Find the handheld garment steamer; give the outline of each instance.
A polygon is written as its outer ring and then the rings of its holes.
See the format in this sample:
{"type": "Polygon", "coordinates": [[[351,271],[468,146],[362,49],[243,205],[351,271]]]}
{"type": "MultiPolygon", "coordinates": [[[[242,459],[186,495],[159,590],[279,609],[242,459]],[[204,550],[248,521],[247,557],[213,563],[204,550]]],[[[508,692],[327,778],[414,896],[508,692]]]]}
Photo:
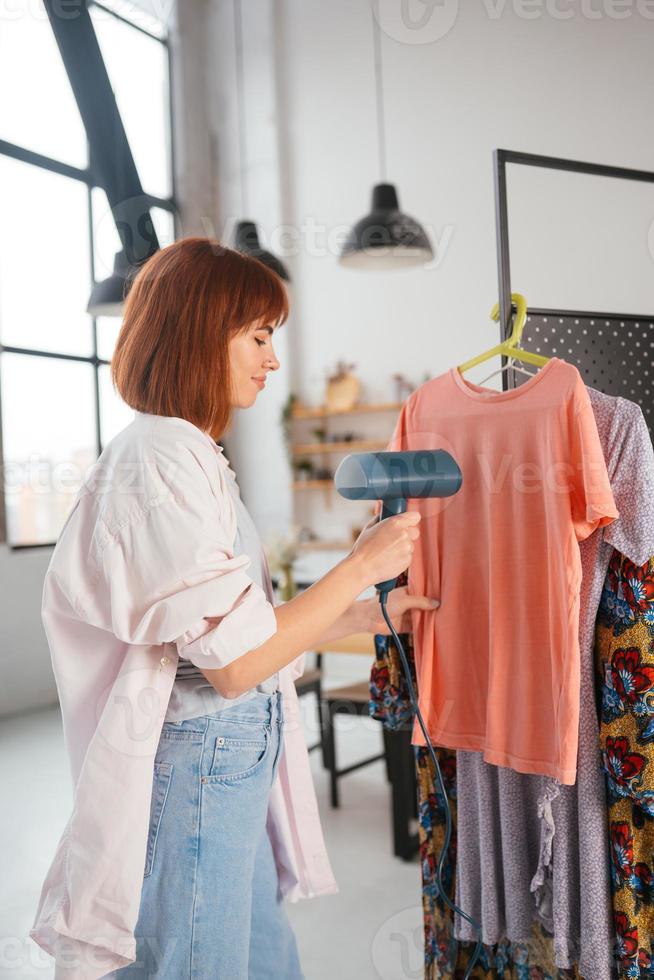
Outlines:
{"type": "MultiPolygon", "coordinates": [[[[454,458],[444,450],[418,450],[397,452],[374,452],[349,455],[342,460],[334,476],[335,487],[342,496],[350,500],[380,500],[382,505],[380,520],[406,512],[408,498],[449,497],[458,492],[462,483],[462,473],[454,458]]],[[[439,764],[428,734],[415,694],[405,650],[387,612],[386,606],[388,595],[397,585],[396,578],[376,584],[383,615],[396,644],[404,670],[411,699],[433,762],[445,808],[446,824],[445,838],[437,865],[436,884],[438,892],[446,905],[469,922],[477,932],[477,943],[463,980],[469,978],[481,951],[481,927],[475,920],[452,902],[442,886],[442,869],[451,838],[452,823],[449,802],[439,764]]]]}

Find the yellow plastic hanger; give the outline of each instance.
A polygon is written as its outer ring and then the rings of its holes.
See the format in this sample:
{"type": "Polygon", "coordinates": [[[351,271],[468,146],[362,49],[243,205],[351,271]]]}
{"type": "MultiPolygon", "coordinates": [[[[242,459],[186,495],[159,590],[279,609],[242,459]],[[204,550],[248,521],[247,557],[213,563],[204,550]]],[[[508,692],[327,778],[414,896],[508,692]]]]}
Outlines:
{"type": "MultiPolygon", "coordinates": [[[[458,371],[462,373],[494,356],[501,355],[535,365],[542,366],[550,360],[548,357],[525,350],[519,347],[527,315],[527,303],[524,296],[516,293],[511,293],[511,299],[516,308],[516,313],[511,334],[509,338],[483,353],[458,366],[458,371]]],[[[496,303],[491,312],[491,319],[499,321],[499,303],[496,303]]]]}

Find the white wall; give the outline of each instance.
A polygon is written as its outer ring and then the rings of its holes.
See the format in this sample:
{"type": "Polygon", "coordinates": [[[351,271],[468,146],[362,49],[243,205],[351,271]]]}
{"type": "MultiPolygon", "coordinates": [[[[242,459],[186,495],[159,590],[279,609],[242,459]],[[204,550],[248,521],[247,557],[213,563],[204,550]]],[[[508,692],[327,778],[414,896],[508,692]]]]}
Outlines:
{"type": "Polygon", "coordinates": [[[43,579],[51,553],[49,548],[13,551],[4,545],[0,545],[0,666],[0,716],[54,703],[56,699],[56,688],[52,674],[49,650],[41,621],[41,599],[43,579]]]}
{"type": "MultiPolygon", "coordinates": [[[[263,239],[284,220],[281,189],[280,124],[275,59],[273,5],[267,0],[246,0],[241,3],[242,24],[244,156],[240,152],[234,12],[234,3],[211,3],[207,32],[207,71],[210,123],[216,142],[217,215],[214,228],[207,231],[232,245],[232,232],[237,221],[247,219],[256,220],[263,239]]],[[[236,412],[234,423],[228,435],[228,456],[238,476],[243,499],[252,512],[263,536],[287,528],[292,515],[292,500],[289,488],[291,473],[286,457],[280,424],[281,413],[291,387],[290,377],[295,350],[296,318],[293,313],[285,326],[275,334],[274,347],[281,367],[269,376],[266,389],[249,410],[236,412]]]]}

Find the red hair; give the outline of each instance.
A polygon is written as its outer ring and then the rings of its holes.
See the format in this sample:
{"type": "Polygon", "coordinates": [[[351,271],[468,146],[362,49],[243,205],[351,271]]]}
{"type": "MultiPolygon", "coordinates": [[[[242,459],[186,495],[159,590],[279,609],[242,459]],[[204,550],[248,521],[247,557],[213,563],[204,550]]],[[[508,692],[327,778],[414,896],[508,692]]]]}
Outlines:
{"type": "Polygon", "coordinates": [[[185,418],[218,440],[230,424],[232,384],[228,347],[230,339],[264,317],[265,325],[278,326],[287,319],[289,310],[286,288],[279,276],[256,259],[221,245],[217,240],[201,237],[187,237],[157,251],[137,272],[127,298],[124,318],[111,363],[112,381],[121,398],[132,408],[141,412],[185,418]]]}

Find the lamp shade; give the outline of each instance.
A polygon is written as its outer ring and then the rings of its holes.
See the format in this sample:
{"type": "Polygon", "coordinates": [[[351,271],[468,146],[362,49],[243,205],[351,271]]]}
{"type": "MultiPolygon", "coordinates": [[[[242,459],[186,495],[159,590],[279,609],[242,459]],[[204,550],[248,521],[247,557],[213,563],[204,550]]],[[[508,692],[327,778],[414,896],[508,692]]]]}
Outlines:
{"type": "Polygon", "coordinates": [[[285,281],[290,282],[290,277],[286,268],[280,260],[270,252],[262,247],[259,240],[256,224],[250,220],[237,222],[234,234],[234,248],[244,254],[256,258],[273,271],[285,281]]]}
{"type": "Polygon", "coordinates": [[[381,269],[406,268],[425,264],[433,258],[433,250],[429,239],[424,229],[416,220],[400,211],[397,193],[394,184],[380,183],[373,187],[371,211],[352,227],[343,245],[339,259],[341,265],[352,268],[367,269],[381,269]]]}
{"type": "Polygon", "coordinates": [[[130,286],[128,278],[130,270],[124,251],[120,250],[115,254],[113,272],[110,277],[94,284],[87,307],[87,312],[93,316],[122,316],[124,311],[124,301],[130,286]]]}

